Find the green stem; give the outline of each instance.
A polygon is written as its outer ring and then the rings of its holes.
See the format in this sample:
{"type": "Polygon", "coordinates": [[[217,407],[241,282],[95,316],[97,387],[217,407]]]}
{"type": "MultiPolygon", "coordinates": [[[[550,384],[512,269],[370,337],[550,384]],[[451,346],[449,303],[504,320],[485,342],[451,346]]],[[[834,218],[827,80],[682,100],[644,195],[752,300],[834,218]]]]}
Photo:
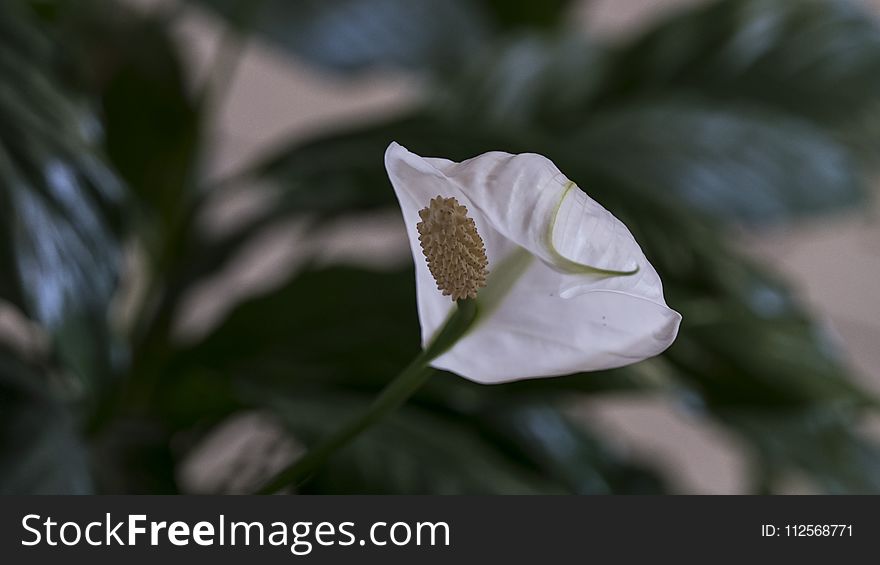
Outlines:
{"type": "Polygon", "coordinates": [[[427,381],[433,370],[428,363],[448,350],[471,326],[477,315],[477,306],[475,300],[461,300],[444,325],[434,337],[428,347],[417,356],[396,378],[392,380],[372,403],[367,410],[338,429],[301,457],[279,472],[258,489],[257,494],[272,494],[292,484],[300,484],[322,465],[339,449],[346,445],[361,433],[380,421],[400,406],[427,381]]]}

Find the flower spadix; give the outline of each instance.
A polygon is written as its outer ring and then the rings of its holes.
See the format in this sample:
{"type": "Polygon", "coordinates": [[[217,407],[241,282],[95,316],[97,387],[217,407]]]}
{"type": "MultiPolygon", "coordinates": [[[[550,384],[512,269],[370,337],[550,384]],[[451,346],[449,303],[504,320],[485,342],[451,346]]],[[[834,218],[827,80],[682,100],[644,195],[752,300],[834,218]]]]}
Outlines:
{"type": "Polygon", "coordinates": [[[438,196],[430,201],[428,206],[419,211],[421,221],[416,225],[422,250],[427,261],[429,271],[437,283],[438,290],[455,301],[467,298],[476,298],[478,290],[486,285],[487,267],[487,258],[483,242],[476,229],[473,219],[468,216],[466,207],[462,206],[454,197],[444,198],[438,196]]]}
{"type": "Polygon", "coordinates": [[[438,158],[423,158],[392,142],[386,153],[385,164],[403,213],[416,266],[417,298],[423,345],[428,345],[461,299],[476,299],[478,317],[467,333],[430,364],[484,384],[534,377],[553,376],[618,367],[659,354],[675,340],[681,316],[665,304],[661,281],[625,225],[578,188],[548,158],[535,154],[486,153],[460,163],[438,158]]]}

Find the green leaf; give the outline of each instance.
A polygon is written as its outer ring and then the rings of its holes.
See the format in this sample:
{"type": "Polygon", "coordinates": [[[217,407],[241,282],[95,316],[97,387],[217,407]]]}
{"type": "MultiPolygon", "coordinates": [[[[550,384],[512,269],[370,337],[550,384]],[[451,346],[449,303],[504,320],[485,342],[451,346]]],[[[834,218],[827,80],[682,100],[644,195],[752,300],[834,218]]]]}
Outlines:
{"type": "Polygon", "coordinates": [[[245,32],[253,30],[280,48],[313,64],[337,71],[355,71],[373,67],[401,67],[417,71],[454,70],[485,46],[498,33],[509,29],[554,27],[559,25],[571,0],[555,0],[543,2],[488,0],[448,0],[441,2],[426,0],[340,0],[329,2],[314,0],[192,0],[217,12],[245,32]]]}
{"type": "MultiPolygon", "coordinates": [[[[198,382],[209,382],[212,374],[235,373],[264,382],[289,383],[295,380],[338,385],[364,391],[378,391],[414,357],[419,349],[419,332],[414,291],[414,274],[411,269],[383,272],[344,267],[332,267],[319,270],[307,269],[277,290],[239,304],[224,322],[201,341],[177,353],[168,381],[189,380],[193,368],[197,368],[198,382]],[[364,289],[369,289],[369,298],[365,298],[364,289]]],[[[509,383],[492,387],[492,393],[501,397],[539,397],[544,400],[571,393],[592,394],[614,391],[632,391],[667,385],[646,366],[549,379],[509,383]]],[[[417,396],[421,401],[440,405],[483,402],[485,388],[454,375],[440,372],[417,396]]],[[[220,387],[219,376],[213,388],[220,387]]]]}
{"type": "MultiPolygon", "coordinates": [[[[676,387],[672,389],[689,409],[717,420],[739,434],[751,445],[755,468],[775,479],[794,470],[830,492],[874,492],[870,477],[877,449],[855,432],[864,408],[876,408],[876,401],[856,384],[833,342],[795,300],[788,285],[751,264],[728,247],[717,230],[695,214],[646,194],[640,199],[627,198],[628,188],[599,175],[585,175],[592,193],[630,227],[664,281],[669,304],[684,315],[678,339],[663,356],[676,387]],[[855,468],[861,464],[867,470],[863,473],[855,468]]],[[[770,491],[779,485],[757,485],[770,491]]]]}
{"type": "Polygon", "coordinates": [[[579,152],[588,167],[627,186],[675,199],[710,217],[754,224],[780,223],[804,215],[824,213],[858,204],[864,200],[867,190],[857,162],[845,147],[808,122],[779,113],[745,108],[719,106],[692,101],[679,100],[674,102],[643,104],[596,116],[587,130],[568,141],[579,152]]]}
{"type": "Polygon", "coordinates": [[[603,72],[608,63],[607,50],[578,34],[563,34],[556,36],[534,33],[517,33],[468,60],[456,76],[437,86],[432,107],[449,122],[459,123],[462,135],[469,135],[474,128],[487,127],[511,137],[545,132],[555,137],[564,137],[583,128],[588,117],[587,106],[602,86],[603,72]]]}
{"type": "Polygon", "coordinates": [[[15,494],[87,494],[93,489],[85,449],[77,434],[75,425],[68,406],[64,405],[49,392],[48,382],[43,372],[24,362],[10,350],[0,344],[0,495],[15,494]]]}
{"type": "Polygon", "coordinates": [[[295,218],[308,217],[312,227],[318,227],[321,221],[368,211],[382,210],[395,205],[393,191],[382,166],[385,149],[392,140],[398,140],[437,154],[471,155],[483,147],[498,146],[487,135],[485,140],[476,132],[464,137],[438,120],[417,113],[407,117],[346,132],[336,133],[304,143],[300,142],[280,146],[265,159],[223,183],[217,190],[230,191],[245,190],[255,182],[275,188],[272,205],[257,216],[218,238],[212,238],[194,234],[181,249],[185,254],[170,292],[178,296],[193,282],[217,272],[232,257],[266,227],[295,218]]]}
{"type": "Polygon", "coordinates": [[[278,290],[238,305],[222,325],[200,343],[179,355],[178,366],[197,366],[221,372],[277,376],[281,381],[299,377],[320,380],[344,377],[363,383],[386,381],[402,369],[418,349],[418,328],[415,312],[414,275],[412,271],[383,273],[341,267],[303,273],[278,290]]]}
{"type": "MultiPolygon", "coordinates": [[[[632,97],[619,92],[608,104],[592,104],[609,86],[602,73],[607,67],[612,74],[619,61],[579,38],[565,37],[553,40],[529,35],[518,37],[477,60],[438,98],[437,107],[449,124],[458,123],[463,138],[476,128],[523,141],[530,151],[541,152],[560,164],[566,162],[565,172],[593,194],[587,179],[600,173],[631,192],[650,193],[685,204],[713,218],[751,224],[769,224],[854,207],[866,198],[866,172],[874,157],[852,149],[853,129],[843,130],[809,114],[797,114],[761,98],[723,97],[707,88],[683,89],[668,85],[638,91],[634,85],[632,97]]],[[[753,79],[744,75],[730,80],[746,82],[753,79]]]]}
{"type": "Polygon", "coordinates": [[[843,401],[858,404],[870,403],[871,399],[852,382],[834,354],[830,344],[814,326],[805,321],[790,320],[756,319],[752,314],[721,306],[706,322],[700,320],[700,312],[686,310],[682,315],[693,314],[692,321],[683,327],[680,337],[669,351],[667,357],[695,387],[705,401],[715,407],[730,406],[820,406],[843,401]]]}
{"type": "Polygon", "coordinates": [[[806,477],[824,494],[880,494],[880,446],[857,431],[860,414],[844,406],[832,404],[819,409],[773,411],[750,409],[723,411],[722,421],[736,430],[755,448],[761,460],[757,468],[759,475],[755,478],[765,484],[760,487],[777,488],[779,480],[794,472],[806,477]]]}
{"type": "Polygon", "coordinates": [[[650,31],[619,52],[592,107],[615,106],[637,99],[676,92],[767,105],[836,127],[854,126],[869,113],[875,112],[880,88],[880,29],[872,16],[854,2],[833,2],[822,0],[722,0],[694,10],[684,12],[650,31]]]}
{"type": "Polygon", "coordinates": [[[192,176],[197,162],[200,121],[200,113],[196,103],[186,91],[179,60],[163,27],[154,21],[128,22],[127,26],[113,25],[112,29],[119,35],[114,41],[108,41],[102,46],[123,60],[106,86],[103,99],[107,135],[106,142],[109,157],[139,198],[157,212],[167,229],[173,228],[185,212],[193,190],[192,176]]]}
{"type": "Polygon", "coordinates": [[[179,494],[175,474],[177,462],[175,449],[181,441],[175,444],[174,429],[164,420],[150,416],[120,416],[90,439],[90,449],[92,456],[94,481],[99,492],[106,494],[179,494]]]}
{"type": "Polygon", "coordinates": [[[553,45],[513,43],[505,64],[483,66],[491,70],[483,82],[465,81],[444,100],[443,113],[436,118],[424,113],[283,148],[254,171],[259,178],[271,178],[286,188],[281,199],[290,209],[317,213],[374,208],[392,204],[384,173],[378,165],[389,141],[398,141],[416,152],[461,160],[488,150],[540,151],[559,163],[573,163],[564,170],[592,193],[588,180],[598,174],[633,192],[677,200],[713,217],[753,224],[776,223],[853,206],[865,200],[866,190],[860,162],[845,145],[813,123],[779,111],[687,98],[645,102],[592,116],[582,129],[568,129],[563,135],[541,131],[561,120],[571,121],[577,100],[586,99],[593,86],[587,81],[565,89],[551,88],[557,75],[582,76],[594,58],[589,47],[576,43],[553,45]],[[532,60],[526,80],[519,71],[525,59],[532,60]],[[583,68],[582,72],[563,73],[565,69],[583,68]]]}
{"type": "Polygon", "coordinates": [[[711,223],[693,213],[647,194],[639,198],[629,197],[627,188],[600,175],[584,174],[591,193],[627,224],[663,280],[669,304],[684,315],[678,339],[664,356],[674,384],[686,384],[693,394],[715,406],[728,404],[808,406],[844,401],[862,404],[874,401],[854,383],[833,342],[797,301],[788,284],[753,264],[731,248],[711,223]]]}
{"type": "Polygon", "coordinates": [[[200,137],[201,107],[187,84],[177,47],[169,36],[166,19],[160,16],[143,16],[119,3],[96,0],[87,0],[75,6],[66,2],[56,2],[51,25],[63,42],[68,63],[83,89],[100,101],[105,135],[104,143],[109,159],[138,199],[134,212],[158,223],[159,232],[177,229],[193,196],[200,137]]]}
{"type": "Polygon", "coordinates": [[[283,189],[281,205],[298,212],[326,216],[368,210],[395,205],[394,195],[384,169],[384,153],[391,142],[396,141],[419,153],[461,160],[471,157],[492,147],[501,150],[525,150],[521,142],[476,128],[462,129],[457,124],[446,122],[423,112],[418,111],[397,119],[333,133],[307,141],[279,146],[269,157],[246,173],[246,177],[272,181],[283,189]]]}
{"type": "MultiPolygon", "coordinates": [[[[336,453],[328,463],[305,487],[305,493],[396,494],[531,494],[561,492],[552,484],[541,480],[527,469],[506,458],[494,445],[477,435],[466,424],[436,413],[430,413],[408,404],[357,438],[353,443],[336,453]]],[[[297,438],[310,444],[333,430],[358,410],[366,408],[370,398],[341,394],[326,396],[313,394],[287,398],[272,397],[268,402],[297,438]]]]}
{"type": "MultiPolygon", "coordinates": [[[[317,271],[307,270],[279,290],[241,304],[213,334],[177,357],[178,365],[168,372],[167,387],[160,395],[179,421],[236,406],[236,389],[261,391],[259,397],[255,407],[285,405],[286,419],[297,417],[295,431],[307,442],[339,425],[356,411],[348,397],[370,399],[419,351],[411,270],[385,273],[338,267],[317,271]],[[191,397],[200,399],[187,408],[181,399],[191,397]]],[[[567,422],[547,404],[561,396],[645,386],[640,381],[627,378],[626,370],[504,385],[486,388],[449,373],[437,372],[408,405],[409,416],[394,416],[407,424],[383,426],[356,447],[347,448],[332,467],[307,489],[320,492],[496,492],[485,485],[456,484],[458,471],[447,469],[439,462],[430,462],[432,473],[415,464],[423,459],[408,442],[423,444],[422,433],[431,433],[431,449],[443,458],[446,443],[459,444],[459,428],[481,433],[519,466],[568,492],[654,492],[662,487],[658,479],[645,470],[625,462],[567,422]],[[418,414],[424,411],[457,422],[451,430],[418,414]]]]}
{"type": "MultiPolygon", "coordinates": [[[[489,403],[490,409],[482,412],[480,418],[495,444],[506,448],[536,467],[545,476],[565,486],[566,490],[579,494],[660,494],[666,491],[662,480],[651,471],[628,462],[602,442],[588,435],[584,429],[573,424],[556,407],[531,399],[521,398],[511,403],[489,403]]],[[[580,379],[589,379],[591,375],[579,375],[580,379]]],[[[485,395],[497,398],[498,393],[485,395]]]]}
{"type": "Polygon", "coordinates": [[[119,181],[103,161],[99,152],[95,117],[76,101],[51,72],[55,67],[52,44],[35,29],[23,10],[16,9],[17,4],[4,3],[0,11],[0,130],[0,261],[0,271],[12,275],[4,284],[5,297],[48,328],[65,363],[90,385],[110,371],[115,348],[108,336],[106,310],[118,276],[120,207],[126,193],[119,181]]]}
{"type": "Polygon", "coordinates": [[[463,159],[493,148],[505,147],[511,150],[526,150],[523,144],[476,131],[462,133],[459,128],[417,112],[399,119],[320,137],[304,143],[300,142],[280,146],[265,159],[221,186],[220,190],[239,190],[254,182],[274,187],[277,193],[272,205],[264,212],[228,234],[216,239],[197,237],[186,247],[186,261],[181,262],[182,269],[177,286],[185,286],[218,270],[259,232],[267,226],[296,217],[308,216],[311,226],[319,226],[321,221],[368,211],[383,210],[396,205],[393,192],[382,165],[384,153],[391,141],[396,140],[424,154],[443,155],[463,159]]]}
{"type": "Polygon", "coordinates": [[[489,23],[483,13],[470,1],[450,0],[440,3],[424,0],[345,0],[330,2],[307,0],[265,0],[258,2],[235,0],[197,0],[202,4],[218,12],[245,31],[253,29],[281,48],[310,62],[333,70],[350,71],[375,66],[401,66],[417,69],[450,67],[480,47],[486,36],[489,23]],[[449,41],[451,32],[455,34],[455,41],[449,41]]]}
{"type": "Polygon", "coordinates": [[[801,406],[846,401],[865,404],[873,402],[854,382],[832,341],[796,300],[788,284],[751,263],[729,247],[719,232],[704,219],[687,210],[659,200],[653,194],[628,199],[626,187],[598,175],[586,174],[586,178],[593,194],[628,225],[664,281],[668,303],[683,314],[682,327],[676,342],[663,357],[670,362],[675,383],[688,384],[695,394],[714,404],[778,405],[801,406]]]}
{"type": "Polygon", "coordinates": [[[547,0],[540,2],[534,2],[530,0],[479,0],[475,3],[484,5],[486,10],[491,16],[492,20],[504,29],[531,28],[552,28],[563,24],[569,8],[573,4],[572,0],[547,0]]]}

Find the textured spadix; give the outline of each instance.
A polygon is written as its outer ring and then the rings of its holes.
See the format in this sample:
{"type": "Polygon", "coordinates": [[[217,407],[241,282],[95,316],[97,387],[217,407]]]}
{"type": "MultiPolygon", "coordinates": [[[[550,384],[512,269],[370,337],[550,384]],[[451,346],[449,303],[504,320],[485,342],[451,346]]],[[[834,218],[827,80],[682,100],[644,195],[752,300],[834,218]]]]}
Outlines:
{"type": "Polygon", "coordinates": [[[421,221],[416,225],[419,236],[419,240],[430,271],[443,295],[451,297],[455,301],[467,298],[476,298],[477,291],[486,285],[486,267],[488,263],[483,242],[476,229],[474,221],[467,214],[467,209],[454,198],[443,198],[439,196],[430,201],[427,207],[419,211],[421,221]]]}

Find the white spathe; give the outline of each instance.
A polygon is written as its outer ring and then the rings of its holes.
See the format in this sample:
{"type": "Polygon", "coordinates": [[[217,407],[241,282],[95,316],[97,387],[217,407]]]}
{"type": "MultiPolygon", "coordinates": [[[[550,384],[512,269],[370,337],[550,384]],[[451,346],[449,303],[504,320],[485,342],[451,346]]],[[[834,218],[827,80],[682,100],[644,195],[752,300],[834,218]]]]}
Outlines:
{"type": "Polygon", "coordinates": [[[613,368],[630,364],[659,354],[674,341],[682,317],[664,303],[661,280],[624,224],[570,182],[548,158],[535,154],[486,153],[460,163],[444,159],[419,157],[395,142],[388,147],[385,157],[386,168],[401,207],[416,268],[418,310],[424,347],[446,320],[455,303],[442,295],[429,271],[418,240],[419,211],[435,196],[454,197],[466,207],[484,241],[489,262],[490,281],[477,299],[491,290],[493,269],[522,248],[535,257],[502,300],[448,351],[435,359],[430,365],[485,384],[613,368]],[[571,262],[614,271],[639,271],[629,276],[603,276],[572,271],[571,262]]]}

